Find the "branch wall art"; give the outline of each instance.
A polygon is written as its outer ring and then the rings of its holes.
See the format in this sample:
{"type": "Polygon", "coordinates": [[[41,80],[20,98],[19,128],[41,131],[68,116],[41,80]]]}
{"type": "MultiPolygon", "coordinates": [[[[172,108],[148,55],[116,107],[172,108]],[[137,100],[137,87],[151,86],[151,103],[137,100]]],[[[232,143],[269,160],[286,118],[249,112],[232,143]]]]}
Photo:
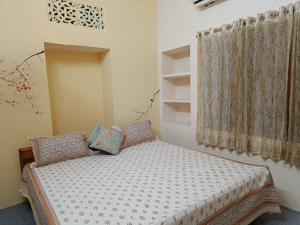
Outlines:
{"type": "Polygon", "coordinates": [[[160,91],[161,90],[157,90],[152,96],[149,100],[149,102],[147,106],[144,110],[141,111],[136,109],[137,108],[132,107],[133,112],[137,114],[137,118],[136,120],[138,121],[148,114],[151,110],[153,106],[154,102],[160,91]]]}
{"type": "Polygon", "coordinates": [[[38,58],[41,63],[44,63],[41,55],[45,54],[44,50],[43,50],[28,56],[19,62],[15,62],[13,66],[8,65],[8,62],[6,62],[5,58],[0,59],[0,106],[7,106],[14,107],[20,104],[27,104],[34,113],[39,115],[43,114],[40,106],[36,102],[37,97],[34,93],[34,76],[36,75],[36,71],[34,70],[33,59],[38,58]]]}

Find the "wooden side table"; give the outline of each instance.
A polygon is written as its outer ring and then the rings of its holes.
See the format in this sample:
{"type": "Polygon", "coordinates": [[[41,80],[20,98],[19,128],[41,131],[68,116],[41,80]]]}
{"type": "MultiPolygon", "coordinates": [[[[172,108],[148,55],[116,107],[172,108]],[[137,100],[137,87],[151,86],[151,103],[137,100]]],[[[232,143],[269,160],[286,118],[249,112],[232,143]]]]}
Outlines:
{"type": "Polygon", "coordinates": [[[25,148],[20,148],[19,151],[19,155],[20,163],[21,173],[23,170],[24,166],[28,163],[34,162],[35,161],[32,149],[31,147],[27,147],[25,148]]]}

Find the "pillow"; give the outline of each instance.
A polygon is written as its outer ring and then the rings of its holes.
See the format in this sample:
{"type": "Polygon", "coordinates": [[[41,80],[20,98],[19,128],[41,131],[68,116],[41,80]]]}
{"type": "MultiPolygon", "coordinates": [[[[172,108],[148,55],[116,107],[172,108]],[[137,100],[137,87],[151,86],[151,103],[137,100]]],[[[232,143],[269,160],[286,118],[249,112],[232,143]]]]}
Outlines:
{"type": "Polygon", "coordinates": [[[29,140],[33,150],[33,152],[37,166],[41,166],[70,159],[73,159],[90,155],[90,151],[88,147],[85,135],[80,133],[72,133],[70,134],[62,135],[58,136],[46,137],[30,137],[29,140]]]}
{"type": "Polygon", "coordinates": [[[114,128],[120,131],[121,131],[124,136],[124,139],[121,148],[124,148],[128,147],[142,143],[155,140],[156,138],[152,130],[151,126],[151,122],[149,120],[145,120],[147,121],[144,121],[128,125],[127,126],[115,127],[114,128]]]}
{"type": "Polygon", "coordinates": [[[100,132],[102,128],[100,124],[97,122],[96,123],[95,122],[91,133],[88,138],[88,143],[91,144],[93,143],[100,132]]]}
{"type": "Polygon", "coordinates": [[[90,146],[91,148],[104,151],[105,152],[112,154],[117,154],[120,152],[120,148],[122,143],[123,137],[122,133],[116,130],[109,130],[105,128],[102,128],[94,141],[90,146]]]}

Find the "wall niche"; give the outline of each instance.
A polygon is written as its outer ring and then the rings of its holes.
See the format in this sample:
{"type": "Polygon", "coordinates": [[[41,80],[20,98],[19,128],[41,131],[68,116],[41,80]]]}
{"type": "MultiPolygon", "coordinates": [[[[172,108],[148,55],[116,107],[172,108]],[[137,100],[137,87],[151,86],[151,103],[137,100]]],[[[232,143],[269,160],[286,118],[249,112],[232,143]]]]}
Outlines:
{"type": "Polygon", "coordinates": [[[75,46],[49,43],[45,43],[45,50],[48,82],[51,110],[53,134],[55,135],[70,132],[84,132],[89,131],[94,121],[98,121],[107,126],[110,126],[112,122],[112,113],[113,109],[111,104],[112,100],[112,82],[110,53],[109,49],[79,46],[75,46]]]}

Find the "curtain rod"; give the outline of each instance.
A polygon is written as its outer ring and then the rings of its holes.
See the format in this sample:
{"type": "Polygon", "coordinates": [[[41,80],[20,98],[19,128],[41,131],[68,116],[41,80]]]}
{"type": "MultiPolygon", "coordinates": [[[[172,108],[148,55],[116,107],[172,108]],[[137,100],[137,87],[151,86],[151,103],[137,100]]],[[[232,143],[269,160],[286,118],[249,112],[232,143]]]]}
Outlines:
{"type": "MultiPolygon", "coordinates": [[[[278,17],[282,9],[284,14],[293,13],[298,10],[299,12],[300,8],[300,1],[296,1],[298,2],[287,4],[289,5],[279,7],[279,9],[275,10],[270,10],[263,13],[260,13],[255,16],[250,16],[246,18],[241,18],[237,20],[232,23],[228,24],[224,24],[219,27],[215,28],[210,28],[206,31],[210,31],[212,29],[222,29],[223,26],[231,26],[230,30],[231,29],[234,23],[239,23],[237,24],[245,25],[247,24],[247,20],[252,20],[252,24],[253,23],[261,19],[263,19],[264,20],[267,14],[268,15],[269,14],[271,18],[278,17]]],[[[197,32],[196,37],[196,38],[200,38],[202,36],[201,33],[202,32],[197,32]]]]}

